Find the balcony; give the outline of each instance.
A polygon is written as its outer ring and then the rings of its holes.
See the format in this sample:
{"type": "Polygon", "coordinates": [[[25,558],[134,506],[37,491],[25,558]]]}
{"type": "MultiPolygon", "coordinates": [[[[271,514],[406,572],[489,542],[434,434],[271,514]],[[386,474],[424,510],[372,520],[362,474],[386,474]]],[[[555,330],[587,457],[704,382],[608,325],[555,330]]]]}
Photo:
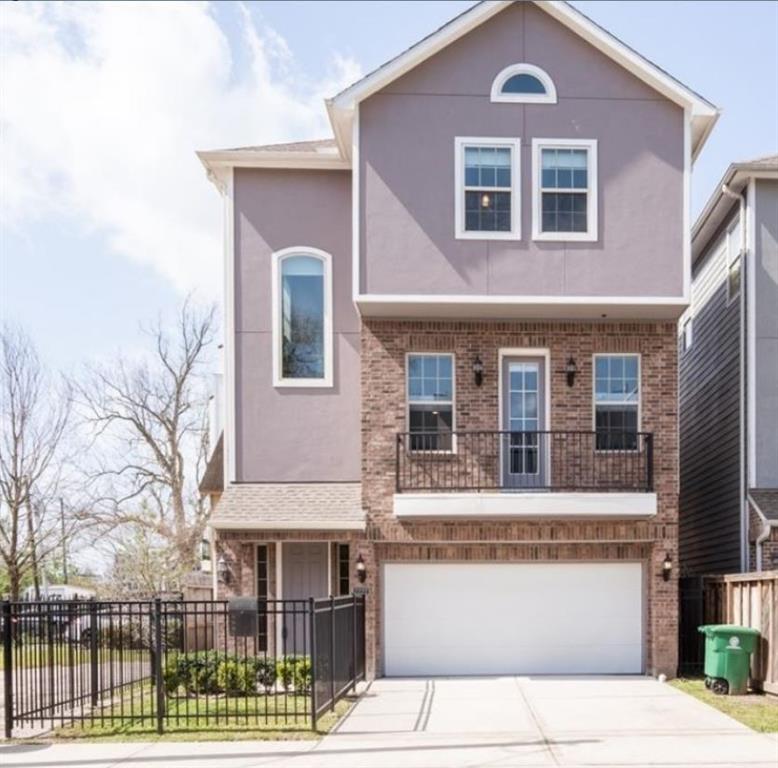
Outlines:
{"type": "Polygon", "coordinates": [[[399,433],[396,440],[396,485],[394,503],[395,514],[401,518],[478,518],[532,517],[645,518],[656,513],[656,495],[653,491],[653,434],[628,431],[544,431],[534,432],[461,430],[450,432],[399,433]]]}

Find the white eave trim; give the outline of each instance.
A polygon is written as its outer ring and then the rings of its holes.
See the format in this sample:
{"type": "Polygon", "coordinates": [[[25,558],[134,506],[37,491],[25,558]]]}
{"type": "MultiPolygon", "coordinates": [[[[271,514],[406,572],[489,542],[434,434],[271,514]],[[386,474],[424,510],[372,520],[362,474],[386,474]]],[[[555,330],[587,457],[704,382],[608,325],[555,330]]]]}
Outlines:
{"type": "Polygon", "coordinates": [[[657,515],[657,493],[638,492],[634,493],[585,492],[573,493],[431,493],[404,493],[394,495],[394,513],[400,519],[427,519],[474,520],[527,518],[632,519],[646,519],[657,515]]]}
{"type": "Polygon", "coordinates": [[[747,162],[731,164],[717,185],[694,224],[691,234],[692,240],[692,262],[696,261],[704,251],[710,240],[736,203],[722,193],[722,187],[725,185],[735,192],[742,193],[751,178],[756,179],[778,180],[778,170],[747,162]]]}
{"type": "Polygon", "coordinates": [[[339,110],[353,110],[357,104],[452,43],[496,14],[510,3],[510,0],[487,0],[476,5],[452,20],[439,29],[343,91],[332,99],[333,106],[339,110]]]}
{"type": "MultiPolygon", "coordinates": [[[[567,3],[559,0],[544,0],[536,5],[606,55],[675,103],[691,109],[692,116],[701,116],[714,119],[719,115],[717,108],[600,27],[567,3]]],[[[387,85],[507,7],[512,0],[485,0],[459,16],[406,51],[340,93],[331,101],[336,109],[351,110],[358,103],[387,85]]]]}
{"type": "Polygon", "coordinates": [[[227,151],[201,151],[196,153],[208,172],[218,173],[221,169],[238,167],[245,168],[309,169],[314,170],[351,170],[351,163],[349,159],[345,159],[335,150],[324,152],[275,152],[243,150],[227,151]]]}
{"type": "Polygon", "coordinates": [[[363,531],[367,528],[365,521],[329,521],[325,519],[321,521],[268,520],[222,521],[212,519],[210,525],[214,530],[225,531],[270,531],[295,530],[337,532],[344,531],[363,531]]]}
{"type": "Polygon", "coordinates": [[[652,320],[677,320],[689,304],[684,296],[668,297],[569,296],[477,295],[435,295],[361,294],[355,297],[355,302],[362,316],[401,318],[420,317],[465,317],[542,319],[551,318],[561,319],[652,320]]]}

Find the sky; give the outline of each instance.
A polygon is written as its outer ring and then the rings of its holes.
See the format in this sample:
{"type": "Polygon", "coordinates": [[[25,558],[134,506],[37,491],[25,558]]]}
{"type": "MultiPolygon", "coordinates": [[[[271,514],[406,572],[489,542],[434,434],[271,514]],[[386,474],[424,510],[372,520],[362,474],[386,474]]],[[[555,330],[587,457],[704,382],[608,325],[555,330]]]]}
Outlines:
{"type": "MultiPolygon", "coordinates": [[[[220,301],[222,250],[221,202],[195,155],[195,150],[327,137],[330,132],[322,102],[470,6],[472,2],[414,2],[75,3],[0,3],[0,319],[23,325],[51,366],[73,373],[82,362],[106,360],[121,350],[129,356],[142,350],[141,324],[170,314],[190,291],[202,302],[220,301]]],[[[685,2],[576,0],[574,6],[722,109],[722,117],[695,165],[692,186],[693,216],[699,211],[730,162],[778,152],[778,2],[685,2]]]]}

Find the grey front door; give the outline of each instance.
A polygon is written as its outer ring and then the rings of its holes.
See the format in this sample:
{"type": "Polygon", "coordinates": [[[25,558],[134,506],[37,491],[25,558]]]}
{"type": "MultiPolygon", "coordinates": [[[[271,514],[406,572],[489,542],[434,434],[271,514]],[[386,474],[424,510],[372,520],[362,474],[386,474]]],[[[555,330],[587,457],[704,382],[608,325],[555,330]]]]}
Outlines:
{"type": "MultiPolygon", "coordinates": [[[[284,600],[294,600],[307,601],[310,597],[318,598],[328,596],[328,544],[323,542],[289,542],[283,544],[282,557],[282,595],[284,600]]],[[[282,639],[282,651],[284,655],[301,655],[309,653],[308,627],[302,604],[295,606],[295,613],[291,613],[293,607],[287,603],[288,615],[284,625],[282,639]]]]}
{"type": "Polygon", "coordinates": [[[541,488],[545,486],[546,471],[545,406],[544,398],[545,386],[545,362],[543,358],[525,357],[507,357],[503,359],[502,427],[503,433],[501,437],[502,484],[504,488],[541,488]]]}

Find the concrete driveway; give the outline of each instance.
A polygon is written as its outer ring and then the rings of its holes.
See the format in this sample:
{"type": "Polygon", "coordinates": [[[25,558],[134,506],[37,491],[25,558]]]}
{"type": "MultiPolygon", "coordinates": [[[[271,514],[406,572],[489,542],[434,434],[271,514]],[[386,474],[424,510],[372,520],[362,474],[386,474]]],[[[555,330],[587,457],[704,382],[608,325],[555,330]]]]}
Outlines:
{"type": "Polygon", "coordinates": [[[176,742],[114,744],[0,745],[0,764],[5,768],[46,768],[57,765],[73,768],[161,768],[246,768],[263,766],[283,768],[402,768],[486,766],[655,766],[671,767],[688,766],[775,768],[778,763],[778,737],[757,734],[689,696],[648,678],[548,678],[496,677],[482,678],[385,679],[374,682],[336,731],[318,742],[215,742],[196,744],[176,742]]]}
{"type": "Polygon", "coordinates": [[[370,763],[376,766],[554,766],[762,766],[774,768],[778,765],[778,736],[758,734],[723,714],[665,684],[643,677],[503,677],[483,678],[378,679],[328,741],[344,750],[339,766],[360,766],[359,748],[370,749],[370,763]],[[389,752],[375,751],[383,743],[389,752]]]}

